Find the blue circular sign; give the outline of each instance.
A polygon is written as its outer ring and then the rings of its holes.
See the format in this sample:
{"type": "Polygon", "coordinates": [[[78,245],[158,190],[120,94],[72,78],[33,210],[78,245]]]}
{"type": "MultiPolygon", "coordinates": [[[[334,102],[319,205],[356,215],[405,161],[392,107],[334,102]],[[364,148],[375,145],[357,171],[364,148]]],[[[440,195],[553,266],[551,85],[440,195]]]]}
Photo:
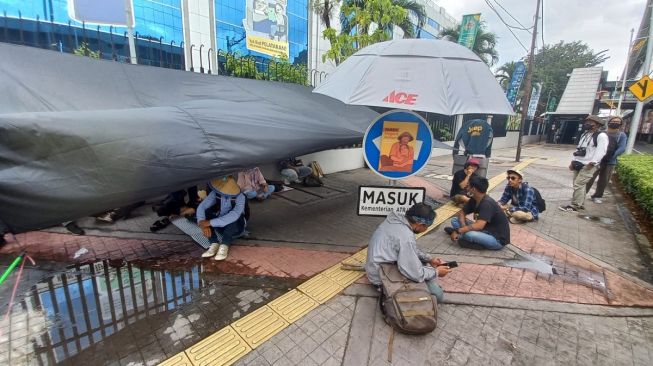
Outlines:
{"type": "Polygon", "coordinates": [[[364,156],[369,168],[385,178],[392,179],[400,179],[408,177],[417,173],[427,164],[432,152],[433,136],[430,127],[422,117],[414,112],[401,110],[393,110],[383,114],[370,124],[366,132],[363,142],[364,156]]]}

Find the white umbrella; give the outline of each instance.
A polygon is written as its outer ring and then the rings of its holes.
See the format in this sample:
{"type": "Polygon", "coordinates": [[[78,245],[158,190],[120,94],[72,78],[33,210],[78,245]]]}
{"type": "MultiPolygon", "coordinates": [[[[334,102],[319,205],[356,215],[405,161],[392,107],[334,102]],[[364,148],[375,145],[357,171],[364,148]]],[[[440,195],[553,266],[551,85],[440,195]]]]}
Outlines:
{"type": "Polygon", "coordinates": [[[336,68],[328,77],[324,83],[315,88],[313,92],[323,94],[339,100],[347,104],[397,108],[436,113],[447,115],[484,113],[491,114],[515,114],[499,84],[486,64],[470,50],[460,45],[445,40],[415,39],[398,39],[369,45],[351,56],[336,68]]]}

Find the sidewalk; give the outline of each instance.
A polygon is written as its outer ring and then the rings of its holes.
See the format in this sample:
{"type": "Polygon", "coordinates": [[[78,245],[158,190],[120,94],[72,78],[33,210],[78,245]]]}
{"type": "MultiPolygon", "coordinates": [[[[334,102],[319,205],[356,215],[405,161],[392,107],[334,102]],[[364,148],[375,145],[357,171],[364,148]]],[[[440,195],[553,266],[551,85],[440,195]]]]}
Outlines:
{"type": "MultiPolygon", "coordinates": [[[[78,263],[73,271],[31,275],[9,321],[0,322],[0,363],[23,364],[156,364],[177,355],[186,355],[202,340],[231,338],[240,343],[238,356],[226,357],[226,349],[213,349],[213,364],[266,365],[387,365],[389,330],[379,315],[375,294],[362,278],[339,294],[318,288],[322,301],[307,303],[303,311],[268,324],[265,339],[257,342],[223,330],[235,329],[257,311],[281,315],[271,301],[324,270],[336,265],[364,246],[381,219],[355,216],[357,186],[387,183],[366,169],[327,176],[327,188],[316,192],[308,188],[252,206],[252,236],[234,246],[227,261],[220,263],[197,259],[202,249],[172,227],[154,235],[147,228],[156,219],[146,206],[133,217],[108,228],[88,219],[78,221],[89,235],[82,237],[65,234],[62,228],[19,235],[18,241],[0,249],[2,263],[24,249],[39,262],[78,263]],[[89,252],[73,259],[79,248],[86,248],[89,252]]],[[[538,222],[520,226],[512,225],[512,244],[499,252],[481,252],[455,247],[439,228],[417,240],[422,249],[447,260],[457,260],[461,266],[440,282],[447,293],[444,304],[439,304],[438,329],[427,336],[413,337],[395,334],[392,365],[431,364],[651,364],[653,360],[653,289],[650,265],[640,253],[615,194],[599,205],[588,202],[586,215],[573,215],[556,210],[571,197],[571,174],[566,168],[572,147],[530,145],[524,148],[522,158],[541,158],[524,169],[528,181],[542,192],[548,207],[538,222]],[[555,275],[544,275],[536,270],[556,270],[555,275]]],[[[421,174],[403,183],[426,186],[431,198],[442,201],[450,186],[451,157],[435,157],[421,174]]],[[[514,149],[494,151],[487,177],[493,177],[514,166],[514,149]]],[[[490,192],[493,197],[500,195],[505,182],[490,192]]],[[[343,285],[363,274],[351,273],[343,285]]]]}

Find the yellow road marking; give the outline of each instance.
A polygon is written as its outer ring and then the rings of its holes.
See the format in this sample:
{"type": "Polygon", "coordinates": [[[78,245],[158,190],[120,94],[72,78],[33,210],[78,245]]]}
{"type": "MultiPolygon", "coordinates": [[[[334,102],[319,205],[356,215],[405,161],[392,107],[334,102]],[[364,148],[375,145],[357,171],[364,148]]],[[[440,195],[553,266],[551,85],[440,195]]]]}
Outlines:
{"type": "MultiPolygon", "coordinates": [[[[274,300],[268,304],[225,327],[186,350],[172,357],[160,364],[164,366],[186,366],[190,363],[195,366],[219,365],[224,366],[232,364],[309,312],[332,298],[363,276],[364,272],[341,269],[341,264],[360,265],[365,263],[368,249],[364,248],[346,259],[316,275],[289,292],[274,300]]],[[[458,212],[460,208],[451,202],[443,205],[436,210],[437,217],[435,222],[425,233],[419,234],[418,238],[433,230],[458,212]]],[[[494,188],[505,180],[505,172],[490,179],[490,189],[494,188]]],[[[523,169],[537,159],[528,159],[512,168],[518,170],[523,169]]]]}

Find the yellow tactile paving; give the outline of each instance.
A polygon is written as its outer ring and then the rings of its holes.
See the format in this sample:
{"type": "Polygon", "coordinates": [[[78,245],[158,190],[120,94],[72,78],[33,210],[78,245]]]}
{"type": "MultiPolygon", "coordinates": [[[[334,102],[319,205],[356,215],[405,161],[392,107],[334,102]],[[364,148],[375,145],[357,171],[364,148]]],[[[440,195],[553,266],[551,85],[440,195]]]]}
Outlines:
{"type": "MultiPolygon", "coordinates": [[[[368,249],[364,248],[336,265],[325,270],[279,298],[215,333],[183,352],[172,357],[160,364],[164,366],[185,366],[191,363],[195,366],[230,365],[242,357],[321,304],[326,302],[363,275],[365,272],[344,270],[339,267],[343,264],[361,265],[365,263],[368,249]]],[[[418,238],[428,233],[457,213],[461,209],[451,202],[443,205],[436,210],[437,218],[433,225],[424,233],[417,235],[418,238]]],[[[505,181],[505,174],[501,173],[489,180],[491,190],[505,181]]],[[[512,168],[518,170],[523,169],[537,159],[527,159],[512,168]]]]}
{"type": "Polygon", "coordinates": [[[323,272],[322,274],[340,285],[344,289],[357,280],[362,276],[364,272],[360,271],[348,270],[341,269],[341,263],[338,263],[337,265],[330,268],[323,272]]]}
{"type": "Polygon", "coordinates": [[[261,308],[236,321],[231,325],[236,331],[249,345],[253,350],[265,341],[270,338],[289,325],[289,322],[284,319],[269,306],[266,305],[261,308]]]}
{"type": "Polygon", "coordinates": [[[306,294],[321,304],[327,301],[345,288],[343,287],[333,280],[321,274],[319,274],[298,286],[298,290],[306,294]]]}
{"type": "Polygon", "coordinates": [[[231,365],[241,357],[249,353],[252,349],[237,333],[231,326],[228,326],[208,337],[186,350],[185,353],[194,366],[224,366],[231,365]]]}
{"type": "Polygon", "coordinates": [[[297,290],[291,290],[291,291],[276,299],[269,303],[268,306],[277,313],[285,320],[290,323],[294,322],[318,306],[320,305],[309,296],[297,290]]]}
{"type": "Polygon", "coordinates": [[[159,365],[160,366],[193,366],[193,364],[188,357],[185,352],[181,352],[171,357],[159,365]]]}

